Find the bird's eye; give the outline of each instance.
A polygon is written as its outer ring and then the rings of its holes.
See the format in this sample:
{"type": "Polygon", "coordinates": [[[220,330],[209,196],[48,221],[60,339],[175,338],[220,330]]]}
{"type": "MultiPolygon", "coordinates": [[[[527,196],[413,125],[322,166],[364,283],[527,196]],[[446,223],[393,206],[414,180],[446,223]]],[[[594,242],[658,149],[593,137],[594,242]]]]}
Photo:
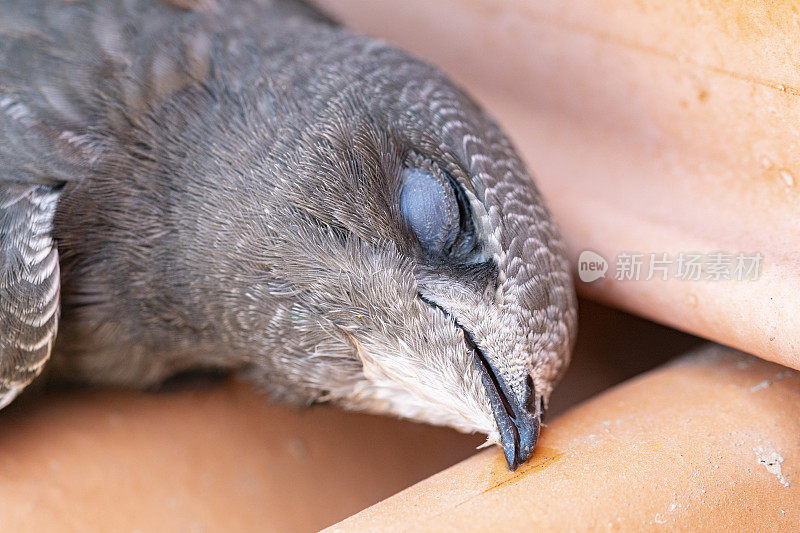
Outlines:
{"type": "Polygon", "coordinates": [[[436,255],[448,254],[459,236],[461,217],[458,198],[450,179],[443,172],[436,170],[429,171],[416,168],[404,168],[402,176],[402,186],[400,194],[400,210],[402,215],[414,231],[421,245],[426,252],[436,255]]]}

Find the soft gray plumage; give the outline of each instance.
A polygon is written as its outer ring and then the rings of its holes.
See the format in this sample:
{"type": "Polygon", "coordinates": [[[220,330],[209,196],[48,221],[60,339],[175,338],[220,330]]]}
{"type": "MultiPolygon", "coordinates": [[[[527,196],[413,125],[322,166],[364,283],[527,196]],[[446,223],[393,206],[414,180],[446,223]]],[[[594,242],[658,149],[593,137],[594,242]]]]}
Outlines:
{"type": "Polygon", "coordinates": [[[55,341],[49,366],[58,378],[84,382],[147,386],[184,370],[207,367],[236,370],[281,400],[305,404],[320,401],[483,432],[502,442],[511,468],[529,456],[538,434],[538,417],[567,361],[576,324],[575,301],[562,245],[546,207],[506,137],[485,114],[438,71],[381,42],[352,35],[299,1],[103,1],[1,0],[0,13],[0,393],[7,403],[41,371],[55,341]]]}

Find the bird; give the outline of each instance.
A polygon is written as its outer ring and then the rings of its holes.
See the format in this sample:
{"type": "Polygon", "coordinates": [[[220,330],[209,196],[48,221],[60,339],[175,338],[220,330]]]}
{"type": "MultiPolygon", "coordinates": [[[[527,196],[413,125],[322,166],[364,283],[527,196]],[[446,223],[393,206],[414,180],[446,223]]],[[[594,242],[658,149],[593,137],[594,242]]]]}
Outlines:
{"type": "Polygon", "coordinates": [[[547,206],[511,141],[492,117],[438,69],[380,40],[356,34],[301,0],[0,0],[0,402],[4,407],[45,370],[46,381],[148,388],[189,370],[215,370],[239,376],[276,401],[299,405],[320,403],[487,434],[487,444],[499,444],[511,471],[531,457],[551,392],[568,365],[577,327],[576,299],[565,244],[547,206]]]}

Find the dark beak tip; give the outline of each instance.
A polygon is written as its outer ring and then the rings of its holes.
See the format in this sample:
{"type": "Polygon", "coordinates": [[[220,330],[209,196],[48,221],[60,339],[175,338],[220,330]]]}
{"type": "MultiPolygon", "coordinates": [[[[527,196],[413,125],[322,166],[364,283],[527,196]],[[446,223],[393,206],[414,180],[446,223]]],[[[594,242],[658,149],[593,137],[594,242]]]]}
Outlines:
{"type": "Polygon", "coordinates": [[[513,442],[509,442],[504,439],[502,442],[503,453],[509,469],[511,471],[515,471],[519,465],[517,460],[517,456],[516,449],[513,442]]]}
{"type": "Polygon", "coordinates": [[[538,415],[528,416],[526,422],[517,425],[520,439],[519,449],[517,454],[519,463],[526,461],[533,453],[540,433],[540,423],[538,415]]]}
{"type": "Polygon", "coordinates": [[[539,436],[540,427],[539,418],[534,415],[519,413],[515,420],[508,418],[499,420],[503,427],[501,429],[501,445],[503,450],[503,454],[510,471],[514,471],[532,456],[539,436]],[[511,425],[514,426],[512,430],[511,425]]]}
{"type": "Polygon", "coordinates": [[[529,379],[526,400],[522,401],[514,396],[501,377],[494,370],[476,347],[472,350],[475,354],[473,361],[480,373],[497,426],[504,455],[509,469],[514,471],[531,456],[539,436],[540,424],[538,413],[532,412],[527,408],[528,398],[534,396],[529,379]]]}
{"type": "Polygon", "coordinates": [[[528,460],[533,454],[538,439],[540,426],[538,417],[534,416],[526,416],[524,421],[517,419],[517,425],[519,436],[519,442],[517,447],[516,460],[517,465],[520,465],[528,460]]]}

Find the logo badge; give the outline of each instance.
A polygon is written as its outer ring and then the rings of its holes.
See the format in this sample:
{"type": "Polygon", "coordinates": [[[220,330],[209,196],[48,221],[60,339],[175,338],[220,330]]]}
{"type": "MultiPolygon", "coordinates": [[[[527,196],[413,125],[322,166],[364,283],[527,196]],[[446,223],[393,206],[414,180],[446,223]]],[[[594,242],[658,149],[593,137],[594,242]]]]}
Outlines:
{"type": "Polygon", "coordinates": [[[601,278],[604,278],[609,266],[605,258],[598,254],[590,250],[586,250],[580,253],[578,261],[578,274],[581,281],[589,283],[601,278]]]}

